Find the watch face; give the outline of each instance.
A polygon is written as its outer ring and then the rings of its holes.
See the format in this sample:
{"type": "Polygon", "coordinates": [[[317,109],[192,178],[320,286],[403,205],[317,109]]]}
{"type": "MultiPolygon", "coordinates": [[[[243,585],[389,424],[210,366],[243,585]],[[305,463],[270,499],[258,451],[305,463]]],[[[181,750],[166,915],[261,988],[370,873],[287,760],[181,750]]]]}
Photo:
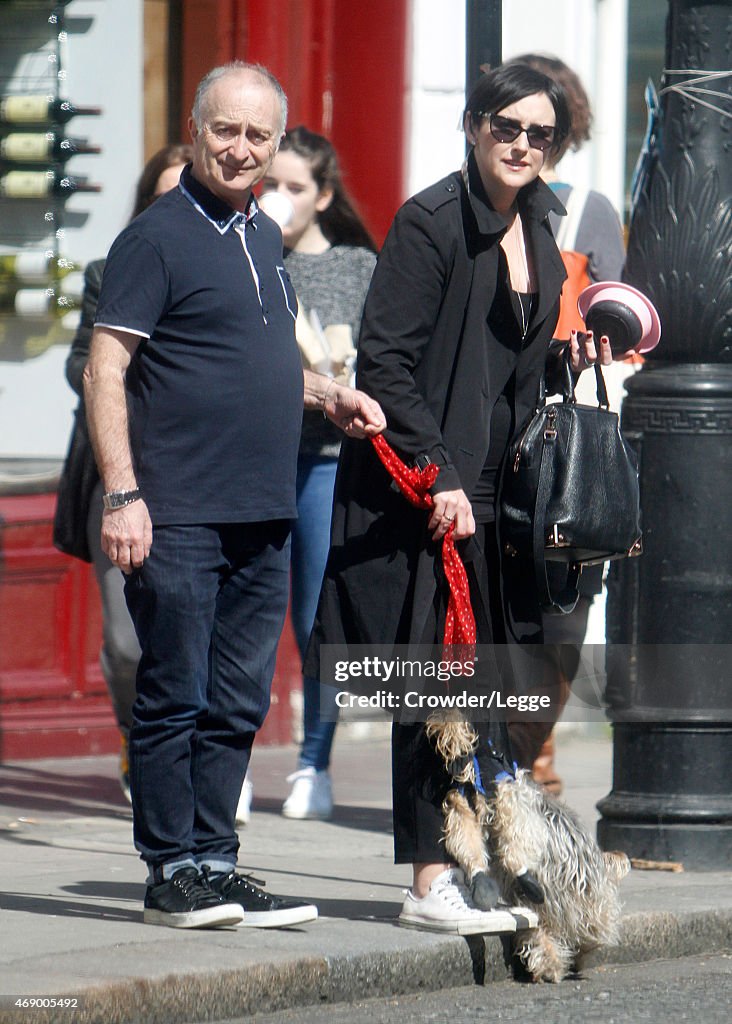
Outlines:
{"type": "Polygon", "coordinates": [[[115,492],[107,493],[103,495],[103,503],[105,508],[113,510],[124,507],[138,499],[141,496],[139,490],[115,492]]]}

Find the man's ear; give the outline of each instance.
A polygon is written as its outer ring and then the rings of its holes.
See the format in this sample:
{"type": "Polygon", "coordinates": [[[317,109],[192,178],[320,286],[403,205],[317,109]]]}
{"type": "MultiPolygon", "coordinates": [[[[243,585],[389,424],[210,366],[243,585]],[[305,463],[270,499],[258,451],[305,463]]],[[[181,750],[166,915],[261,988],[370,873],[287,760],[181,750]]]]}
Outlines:
{"type": "Polygon", "coordinates": [[[193,117],[191,115],[188,119],[187,127],[192,141],[196,142],[195,141],[199,133],[199,130],[193,117]]]}

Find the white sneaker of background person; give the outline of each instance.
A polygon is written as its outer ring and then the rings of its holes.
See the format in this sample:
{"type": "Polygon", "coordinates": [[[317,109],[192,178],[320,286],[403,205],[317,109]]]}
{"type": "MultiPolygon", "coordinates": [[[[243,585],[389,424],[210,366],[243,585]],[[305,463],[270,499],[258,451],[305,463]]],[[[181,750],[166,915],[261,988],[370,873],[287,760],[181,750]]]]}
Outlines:
{"type": "Polygon", "coordinates": [[[245,777],[240,795],[237,807],[235,819],[237,825],[244,826],[249,823],[251,816],[251,808],[253,797],[253,784],[245,777]]]}
{"type": "Polygon", "coordinates": [[[291,819],[326,820],[331,817],[333,808],[332,787],[329,773],[325,769],[319,771],[310,766],[298,770],[287,777],[287,782],[292,785],[292,789],[282,808],[282,815],[291,819]]]}
{"type": "Polygon", "coordinates": [[[508,910],[498,909],[487,911],[480,910],[474,903],[466,885],[463,871],[457,867],[450,867],[440,874],[432,881],[428,894],[421,899],[414,896],[411,890],[406,890],[406,895],[398,921],[401,926],[423,930],[462,935],[512,933],[517,930],[517,920],[508,910]]]}

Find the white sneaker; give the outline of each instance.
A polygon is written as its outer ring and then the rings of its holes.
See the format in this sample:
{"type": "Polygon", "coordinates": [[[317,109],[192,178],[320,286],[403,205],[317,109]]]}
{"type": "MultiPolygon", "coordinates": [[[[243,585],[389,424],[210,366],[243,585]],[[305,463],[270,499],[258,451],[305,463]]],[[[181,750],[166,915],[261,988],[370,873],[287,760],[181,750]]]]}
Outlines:
{"type": "Polygon", "coordinates": [[[251,816],[251,806],[253,798],[253,784],[245,777],[236,811],[235,821],[237,825],[244,826],[249,823],[251,816]]]}
{"type": "Polygon", "coordinates": [[[282,815],[291,819],[326,820],[331,817],[333,806],[331,779],[326,769],[318,771],[311,766],[299,770],[287,777],[287,782],[292,784],[292,789],[282,808],[282,815]]]}
{"type": "Polygon", "coordinates": [[[507,911],[498,909],[483,911],[476,907],[466,886],[463,870],[454,866],[444,871],[434,879],[426,896],[419,900],[408,890],[398,919],[400,925],[416,929],[462,935],[481,934],[514,933],[517,929],[517,922],[513,915],[507,911]]]}

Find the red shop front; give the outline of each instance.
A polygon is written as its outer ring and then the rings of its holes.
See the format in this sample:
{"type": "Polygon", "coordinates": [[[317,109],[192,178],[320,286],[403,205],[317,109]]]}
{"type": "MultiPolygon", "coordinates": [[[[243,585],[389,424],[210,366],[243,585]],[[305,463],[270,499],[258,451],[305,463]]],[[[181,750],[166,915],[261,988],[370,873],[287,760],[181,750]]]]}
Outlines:
{"type": "MultiPolygon", "coordinates": [[[[290,100],[290,126],[301,122],[331,138],[340,154],[346,180],[376,238],[381,240],[403,196],[405,129],[408,0],[373,0],[367,5],[344,0],[188,0],[184,5],[169,3],[170,31],[168,41],[169,95],[174,96],[181,121],[169,131],[183,138],[196,83],[211,66],[237,58],[266,64],[282,82],[290,100]]],[[[0,762],[28,758],[108,753],[118,750],[119,738],[98,660],[101,638],[101,613],[91,566],[58,553],[51,542],[58,464],[34,465],[13,484],[14,467],[0,466],[0,762]]],[[[286,743],[292,739],[291,692],[300,686],[299,658],[289,620],[280,645],[271,710],[257,742],[286,743]]]]}
{"type": "MultiPolygon", "coordinates": [[[[113,753],[119,749],[119,735],[99,664],[101,637],[101,612],[92,566],[57,552],[52,543],[55,492],[0,496],[0,763],[20,759],[113,753]]],[[[280,645],[270,713],[257,742],[286,743],[292,740],[292,713],[289,694],[299,686],[299,656],[288,620],[280,645]]]]}

